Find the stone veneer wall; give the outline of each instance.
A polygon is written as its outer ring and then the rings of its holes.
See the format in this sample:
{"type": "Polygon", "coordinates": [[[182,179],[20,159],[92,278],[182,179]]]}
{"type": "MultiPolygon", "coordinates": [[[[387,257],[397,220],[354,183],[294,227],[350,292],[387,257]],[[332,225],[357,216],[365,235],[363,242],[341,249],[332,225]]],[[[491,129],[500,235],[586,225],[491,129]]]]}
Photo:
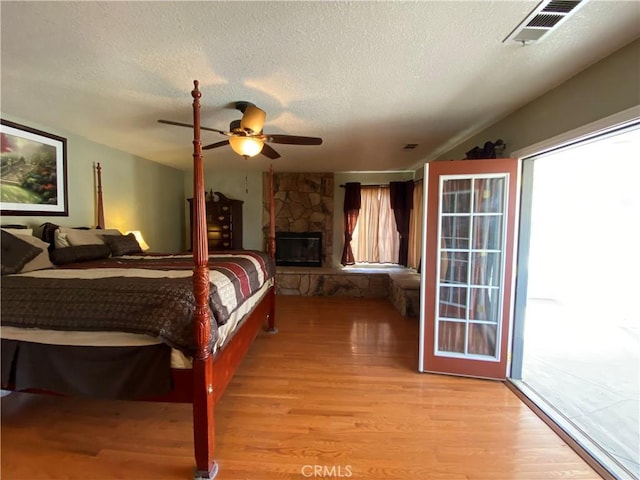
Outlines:
{"type": "Polygon", "coordinates": [[[389,275],[385,273],[363,272],[351,272],[327,268],[291,267],[279,267],[276,276],[276,295],[324,296],[343,296],[369,298],[389,298],[390,282],[389,275]]]}
{"type": "MultiPolygon", "coordinates": [[[[276,226],[276,232],[322,232],[323,236],[322,244],[322,267],[331,266],[333,251],[333,225],[334,177],[333,173],[295,173],[273,172],[276,226]]],[[[269,172],[263,172],[263,229],[265,244],[268,237],[269,221],[269,172]]]]}
{"type": "Polygon", "coordinates": [[[410,269],[391,271],[389,273],[343,270],[331,268],[289,267],[278,267],[276,275],[276,295],[318,296],[341,296],[371,298],[388,298],[391,302],[402,315],[408,317],[420,317],[420,274],[410,269]]]}

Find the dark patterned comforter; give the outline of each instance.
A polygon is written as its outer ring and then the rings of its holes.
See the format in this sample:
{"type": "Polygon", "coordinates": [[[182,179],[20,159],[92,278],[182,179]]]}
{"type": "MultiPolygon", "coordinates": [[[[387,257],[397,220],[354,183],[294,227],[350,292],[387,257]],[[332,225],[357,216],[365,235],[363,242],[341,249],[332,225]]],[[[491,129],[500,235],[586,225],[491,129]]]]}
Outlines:
{"type": "MultiPolygon", "coordinates": [[[[192,281],[193,259],[188,255],[172,255],[162,256],[147,255],[119,257],[100,261],[69,265],[64,267],[2,277],[1,285],[0,322],[2,326],[77,331],[115,331],[146,334],[157,338],[188,355],[192,355],[195,350],[192,327],[194,308],[192,281]]],[[[275,274],[273,262],[266,253],[254,251],[240,251],[210,256],[210,291],[209,302],[212,324],[209,346],[213,348],[217,335],[217,327],[226,323],[232,312],[275,274]]]]}

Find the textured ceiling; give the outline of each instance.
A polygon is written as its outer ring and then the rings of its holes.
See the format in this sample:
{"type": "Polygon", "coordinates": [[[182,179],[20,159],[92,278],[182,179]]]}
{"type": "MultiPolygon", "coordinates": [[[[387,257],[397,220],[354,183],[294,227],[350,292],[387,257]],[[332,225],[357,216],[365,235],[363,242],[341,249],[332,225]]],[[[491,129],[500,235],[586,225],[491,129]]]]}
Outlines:
{"type": "MultiPolygon", "coordinates": [[[[539,2],[523,1],[325,2],[0,2],[2,113],[83,137],[158,162],[184,169],[191,168],[191,129],[158,124],[157,119],[191,122],[191,86],[194,78],[202,82],[202,125],[225,130],[241,114],[229,105],[238,100],[251,101],[268,112],[264,132],[323,137],[323,146],[272,145],[283,157],[273,162],[276,171],[378,171],[410,169],[446,150],[633,40],[640,34],[640,3],[592,0],[540,43],[524,47],[501,42],[539,2]],[[406,143],[418,143],[414,151],[401,151],[406,143]]],[[[266,170],[271,161],[261,156],[246,161],[224,147],[205,152],[205,161],[222,169],[266,170]]],[[[225,139],[215,132],[203,132],[204,144],[225,139]]]]}

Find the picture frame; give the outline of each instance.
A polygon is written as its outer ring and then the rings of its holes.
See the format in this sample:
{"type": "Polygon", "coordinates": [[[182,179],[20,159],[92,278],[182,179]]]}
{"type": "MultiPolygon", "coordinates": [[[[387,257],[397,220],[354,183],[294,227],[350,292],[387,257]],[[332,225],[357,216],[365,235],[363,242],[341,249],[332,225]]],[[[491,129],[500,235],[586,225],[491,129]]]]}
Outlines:
{"type": "Polygon", "coordinates": [[[67,142],[65,138],[12,122],[0,118],[0,215],[35,216],[68,216],[67,169],[67,142]]]}

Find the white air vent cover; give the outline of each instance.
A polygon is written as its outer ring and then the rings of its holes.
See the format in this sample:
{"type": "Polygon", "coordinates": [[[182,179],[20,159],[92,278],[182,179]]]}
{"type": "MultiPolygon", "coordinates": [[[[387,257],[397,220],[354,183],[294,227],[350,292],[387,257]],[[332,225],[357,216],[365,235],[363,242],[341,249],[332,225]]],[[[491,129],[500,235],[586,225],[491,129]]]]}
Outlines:
{"type": "Polygon", "coordinates": [[[556,28],[571,15],[577,11],[588,0],[545,0],[538,5],[502,42],[513,41],[525,44],[537,41],[550,31],[556,28]]]}

